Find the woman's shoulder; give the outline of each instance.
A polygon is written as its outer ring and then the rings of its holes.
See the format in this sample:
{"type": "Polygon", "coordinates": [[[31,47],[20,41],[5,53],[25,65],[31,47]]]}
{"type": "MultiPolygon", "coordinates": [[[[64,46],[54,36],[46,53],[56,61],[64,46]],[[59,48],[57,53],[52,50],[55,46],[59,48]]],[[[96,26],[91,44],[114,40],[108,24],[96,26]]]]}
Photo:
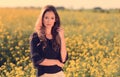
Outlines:
{"type": "Polygon", "coordinates": [[[38,36],[37,32],[33,32],[30,36],[30,40],[37,39],[39,39],[38,36]]]}
{"type": "Polygon", "coordinates": [[[33,32],[31,35],[32,39],[33,38],[39,37],[38,36],[37,32],[33,32]]]}

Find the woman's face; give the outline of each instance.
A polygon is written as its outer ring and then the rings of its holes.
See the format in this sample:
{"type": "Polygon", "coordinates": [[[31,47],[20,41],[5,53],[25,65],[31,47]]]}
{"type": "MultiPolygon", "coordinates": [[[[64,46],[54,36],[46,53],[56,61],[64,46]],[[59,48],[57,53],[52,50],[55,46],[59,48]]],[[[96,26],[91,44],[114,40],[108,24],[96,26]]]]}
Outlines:
{"type": "Polygon", "coordinates": [[[46,12],[43,18],[43,22],[46,28],[52,28],[54,26],[55,20],[55,15],[53,11],[50,11],[46,12]]]}

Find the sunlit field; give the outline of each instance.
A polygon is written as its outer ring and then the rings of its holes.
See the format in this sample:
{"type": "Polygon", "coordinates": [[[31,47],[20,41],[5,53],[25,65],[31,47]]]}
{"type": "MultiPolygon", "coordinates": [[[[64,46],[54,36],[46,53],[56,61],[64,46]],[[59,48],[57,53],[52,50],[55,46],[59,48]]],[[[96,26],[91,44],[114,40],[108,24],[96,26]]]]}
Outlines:
{"type": "MultiPolygon", "coordinates": [[[[66,77],[120,77],[120,12],[112,11],[103,12],[99,11],[87,10],[74,10],[76,11],[70,10],[58,10],[61,20],[61,26],[64,28],[65,32],[65,36],[67,49],[69,57],[68,60],[63,68],[65,73],[66,77]]],[[[35,74],[36,70],[35,70],[31,61],[29,43],[29,37],[34,31],[34,26],[37,19],[40,13],[40,9],[17,9],[1,8],[0,11],[0,77],[33,77],[37,76],[35,74]]]]}

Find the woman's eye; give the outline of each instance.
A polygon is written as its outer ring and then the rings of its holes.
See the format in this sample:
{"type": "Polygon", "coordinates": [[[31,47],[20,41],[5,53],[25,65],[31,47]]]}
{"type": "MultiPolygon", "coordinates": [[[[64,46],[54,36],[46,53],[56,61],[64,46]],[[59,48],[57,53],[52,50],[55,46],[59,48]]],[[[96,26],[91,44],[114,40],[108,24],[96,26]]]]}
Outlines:
{"type": "Polygon", "coordinates": [[[48,19],[48,17],[45,17],[45,19],[48,19]]]}
{"type": "Polygon", "coordinates": [[[50,18],[53,19],[55,18],[50,18]]]}

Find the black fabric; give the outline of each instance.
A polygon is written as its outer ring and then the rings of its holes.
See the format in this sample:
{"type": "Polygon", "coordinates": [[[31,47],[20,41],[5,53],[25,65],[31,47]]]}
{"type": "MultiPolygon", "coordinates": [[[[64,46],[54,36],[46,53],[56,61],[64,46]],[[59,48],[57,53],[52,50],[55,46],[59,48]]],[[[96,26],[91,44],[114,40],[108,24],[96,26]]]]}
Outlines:
{"type": "MultiPolygon", "coordinates": [[[[60,49],[59,51],[54,51],[52,47],[52,39],[47,39],[46,37],[47,41],[47,46],[44,50],[43,52],[42,46],[42,42],[40,42],[40,38],[39,40],[37,33],[33,33],[30,38],[31,38],[30,43],[31,58],[35,68],[37,69],[37,76],[39,76],[45,73],[56,73],[62,70],[62,68],[56,65],[50,66],[45,66],[39,65],[45,58],[50,59],[59,59],[57,60],[61,61],[60,49]]],[[[68,55],[67,54],[66,61],[68,59],[68,55]]]]}

